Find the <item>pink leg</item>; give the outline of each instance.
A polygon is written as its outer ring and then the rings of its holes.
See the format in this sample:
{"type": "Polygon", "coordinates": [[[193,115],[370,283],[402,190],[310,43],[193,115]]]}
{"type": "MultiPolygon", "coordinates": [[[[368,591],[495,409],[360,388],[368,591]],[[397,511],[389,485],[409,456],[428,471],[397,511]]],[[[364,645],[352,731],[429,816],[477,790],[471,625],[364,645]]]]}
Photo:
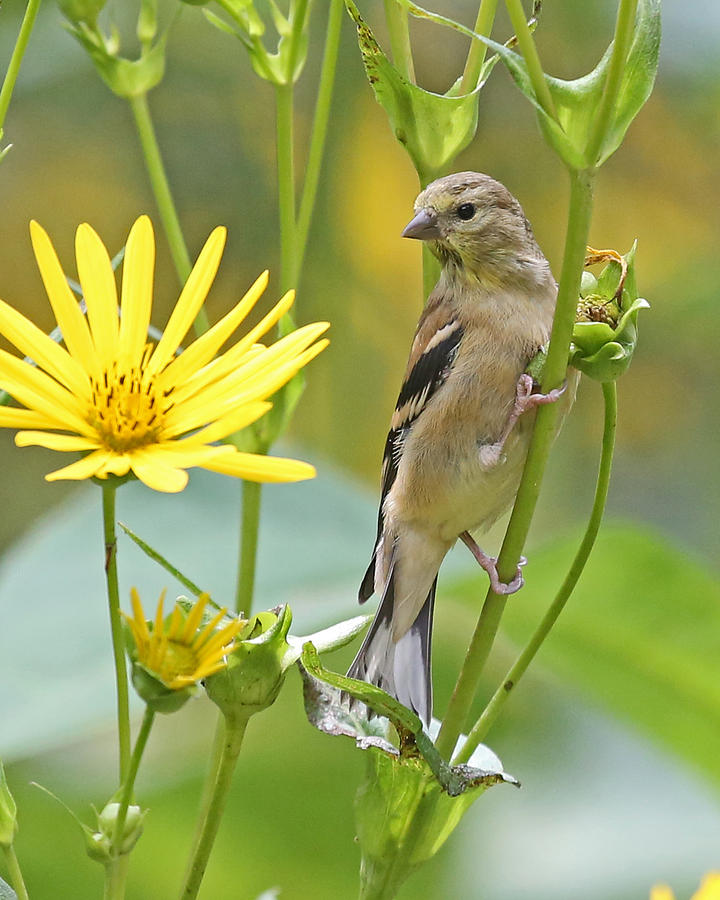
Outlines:
{"type": "Polygon", "coordinates": [[[494,466],[501,460],[505,443],[520,417],[525,413],[541,405],[557,401],[566,389],[567,384],[546,394],[538,393],[533,393],[534,382],[530,375],[522,374],[518,380],[516,388],[516,398],[512,412],[498,441],[493,444],[484,445],[480,450],[480,457],[483,464],[488,467],[494,466]]]}
{"type": "Polygon", "coordinates": [[[525,584],[521,569],[528,561],[522,556],[516,574],[512,581],[506,584],[499,580],[496,565],[496,558],[486,555],[467,531],[459,535],[460,539],[464,542],[482,568],[486,571],[489,576],[492,589],[496,594],[507,595],[517,592],[525,584]]]}

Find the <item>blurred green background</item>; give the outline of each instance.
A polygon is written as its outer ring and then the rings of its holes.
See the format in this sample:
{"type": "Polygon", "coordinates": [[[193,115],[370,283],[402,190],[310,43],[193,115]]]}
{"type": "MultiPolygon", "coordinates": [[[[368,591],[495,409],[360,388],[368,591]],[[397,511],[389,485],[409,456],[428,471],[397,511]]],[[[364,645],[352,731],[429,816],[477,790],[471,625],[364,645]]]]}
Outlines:
{"type": "MultiPolygon", "coordinates": [[[[686,898],[706,870],[720,867],[720,642],[718,424],[718,143],[720,6],[710,0],[666,2],[661,66],[655,93],[598,179],[591,243],[625,251],[638,236],[637,282],[653,308],[641,317],[641,343],[631,370],[621,381],[619,437],[607,527],[575,597],[489,742],[524,788],[494,788],[474,807],[446,846],[401,895],[501,900],[632,900],[646,897],[652,883],[665,880],[686,898]]],[[[319,465],[315,483],[266,490],[257,603],[292,602],[298,634],[356,613],[355,589],[371,551],[380,454],[421,299],[419,246],[399,239],[418,189],[413,171],[365,81],[350,21],[346,21],[326,161],[297,309],[300,322],[330,319],[332,346],[313,364],[291,434],[292,450],[319,465]]],[[[33,898],[99,897],[103,873],[85,858],[79,832],[62,809],[28,783],[40,781],[89,821],[89,802],[101,806],[113,789],[112,684],[101,574],[99,498],[93,487],[43,483],[42,475],[59,464],[48,451],[15,449],[10,432],[0,435],[0,547],[0,749],[21,811],[18,849],[33,898]]],[[[0,295],[50,331],[54,324],[31,253],[27,227],[33,217],[47,228],[70,275],[74,229],[89,220],[114,254],[138,213],[149,211],[159,232],[155,324],[161,326],[178,290],[126,105],[107,91],[47,0],[31,40],[4,131],[13,148],[1,165],[0,295]]],[[[214,224],[227,224],[230,242],[208,306],[212,319],[230,306],[265,266],[272,270],[267,304],[277,297],[279,266],[272,92],[253,75],[241,45],[207,26],[200,10],[186,7],[171,31],[166,79],[149,97],[186,236],[194,256],[214,224]]],[[[352,804],[365,762],[349,742],[316,733],[303,719],[299,679],[293,671],[277,704],[251,723],[229,810],[201,894],[206,900],[249,900],[274,887],[283,900],[353,898],[357,883],[352,804]]],[[[590,506],[600,434],[600,390],[583,382],[575,409],[554,451],[529,547],[528,588],[510,602],[508,620],[479,699],[486,699],[563,575],[590,506]]],[[[189,842],[214,715],[204,699],[158,725],[138,788],[150,811],[145,834],[132,859],[129,896],[138,900],[174,897],[189,842]]],[[[455,167],[486,170],[518,196],[556,273],[564,235],[567,176],[540,138],[533,114],[499,65],[481,95],[479,135],[455,167]]],[[[231,591],[239,485],[194,473],[190,490],[180,498],[158,497],[134,484],[120,495],[120,515],[220,599],[231,591]]],[[[546,1],[537,35],[541,57],[551,73],[570,78],[591,69],[611,35],[615,3],[546,1]]],[[[457,551],[442,577],[434,645],[437,708],[446,703],[485,585],[457,551]]],[[[425,23],[413,30],[419,83],[432,90],[446,90],[463,64],[465,41],[425,23]]],[[[315,5],[309,63],[298,87],[298,165],[301,172],[326,15],[323,2],[315,5]]],[[[149,598],[168,582],[125,541],[119,550],[123,597],[133,583],[149,598]]],[[[0,61],[8,60],[24,4],[7,0],[0,11],[0,61]]],[[[447,0],[432,7],[471,24],[476,10],[468,0],[447,0]]],[[[382,35],[382,4],[366,2],[361,8],[382,35]]],[[[350,650],[329,659],[339,671],[352,658],[350,650]]],[[[502,534],[497,529],[485,542],[492,550],[502,534]]]]}

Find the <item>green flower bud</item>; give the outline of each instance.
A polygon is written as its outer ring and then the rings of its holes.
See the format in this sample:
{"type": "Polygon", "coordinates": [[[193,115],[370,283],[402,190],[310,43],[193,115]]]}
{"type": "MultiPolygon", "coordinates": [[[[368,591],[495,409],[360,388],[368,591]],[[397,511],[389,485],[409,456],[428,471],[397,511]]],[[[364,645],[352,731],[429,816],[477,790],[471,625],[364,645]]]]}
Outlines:
{"type": "Polygon", "coordinates": [[[7,783],[3,766],[0,761],[0,846],[7,847],[11,846],[18,829],[17,818],[17,810],[15,802],[7,783]]]}
{"type": "Polygon", "coordinates": [[[638,297],[634,271],[635,244],[625,256],[621,256],[613,251],[591,252],[590,263],[611,260],[593,285],[586,279],[585,283],[591,291],[581,296],[570,349],[570,364],[595,380],[605,382],[614,380],[624,373],[630,364],[637,341],[637,318],[640,310],[649,306],[645,299],[638,297]]]}
{"type": "Polygon", "coordinates": [[[58,0],[58,5],[62,13],[70,22],[75,23],[83,22],[93,25],[96,21],[98,15],[105,5],[108,0],[58,0]]]}
{"type": "Polygon", "coordinates": [[[242,716],[246,717],[267,708],[275,701],[284,680],[290,648],[287,637],[292,618],[289,607],[283,606],[276,611],[260,613],[251,619],[246,628],[236,639],[236,645],[227,658],[226,668],[206,678],[205,686],[208,696],[221,710],[226,717],[242,716]]]}
{"type": "MultiPolygon", "coordinates": [[[[134,847],[142,833],[145,813],[138,805],[130,805],[128,808],[120,842],[119,851],[122,856],[129,853],[134,847]]],[[[115,831],[120,803],[111,800],[98,815],[98,833],[112,840],[115,831]]]]}

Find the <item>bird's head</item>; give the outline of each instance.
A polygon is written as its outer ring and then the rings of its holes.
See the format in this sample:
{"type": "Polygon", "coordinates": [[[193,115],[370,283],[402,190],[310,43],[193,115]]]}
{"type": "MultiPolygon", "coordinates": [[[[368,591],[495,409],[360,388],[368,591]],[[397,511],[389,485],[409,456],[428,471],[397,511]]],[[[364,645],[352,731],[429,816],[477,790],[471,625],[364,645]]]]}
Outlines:
{"type": "Polygon", "coordinates": [[[402,232],[402,236],[428,241],[431,249],[448,270],[482,281],[504,281],[516,271],[520,274],[537,263],[546,264],[519,203],[501,183],[484,174],[472,172],[462,172],[443,177],[429,184],[415,201],[415,216],[402,232]]]}

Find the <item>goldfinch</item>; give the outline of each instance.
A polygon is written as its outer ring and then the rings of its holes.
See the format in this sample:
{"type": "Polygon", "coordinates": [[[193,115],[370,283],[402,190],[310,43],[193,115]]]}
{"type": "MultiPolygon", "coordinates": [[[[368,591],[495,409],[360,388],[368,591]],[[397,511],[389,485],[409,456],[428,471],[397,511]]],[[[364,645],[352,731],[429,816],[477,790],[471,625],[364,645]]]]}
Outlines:
{"type": "Polygon", "coordinates": [[[371,561],[358,592],[361,604],[374,593],[380,597],[380,608],[347,675],[378,685],[428,722],[433,712],[430,664],[433,609],[439,567],[448,551],[460,537],[488,573],[494,591],[509,594],[523,585],[521,569],[510,584],[499,583],[494,559],[482,553],[469,532],[488,529],[509,507],[515,497],[531,435],[536,405],[557,400],[562,392],[565,412],[574,399],[575,382],[547,395],[532,392],[535,386],[525,371],[529,362],[549,340],[557,291],[556,282],[520,205],[503,185],[485,174],[462,172],[433,181],[415,200],[415,216],[401,235],[425,241],[442,264],[441,274],[420,318],[385,445],[377,537],[371,561]]]}

